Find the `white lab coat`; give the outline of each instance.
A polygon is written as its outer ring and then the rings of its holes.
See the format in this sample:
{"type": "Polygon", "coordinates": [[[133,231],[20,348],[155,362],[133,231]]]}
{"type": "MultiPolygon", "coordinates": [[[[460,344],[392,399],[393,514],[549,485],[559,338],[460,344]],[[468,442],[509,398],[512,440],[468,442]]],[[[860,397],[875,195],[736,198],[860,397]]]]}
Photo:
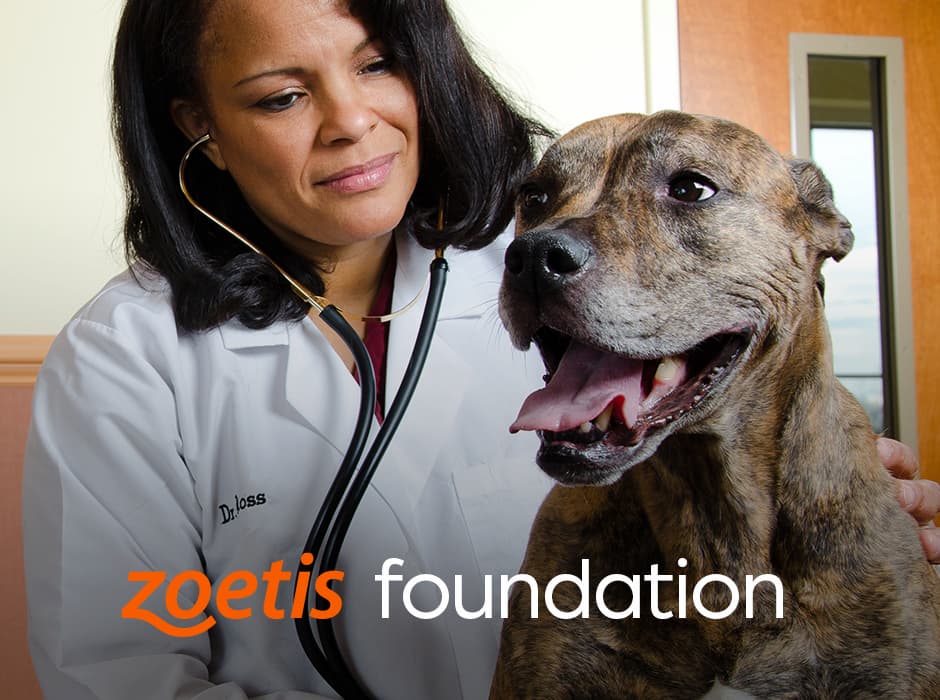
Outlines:
{"type": "MultiPolygon", "coordinates": [[[[52,347],[37,382],[24,474],[24,522],[31,651],[46,697],[54,700],[266,697],[284,700],[334,695],[308,663],[295,636],[293,619],[273,620],[262,614],[263,574],[278,559],[292,573],[308,531],[351,435],[360,395],[354,379],[309,320],[254,331],[233,321],[206,333],[178,336],[165,283],[138,284],[127,272],[111,281],[64,329],[52,347]],[[255,595],[232,605],[254,610],[250,620],[226,620],[211,602],[217,625],[206,634],[187,639],[167,636],[143,621],[121,618],[121,609],[143,584],[128,582],[128,571],[204,571],[213,582],[238,569],[255,573],[261,585],[255,595]],[[231,514],[235,503],[253,495],[257,504],[231,514]]],[[[493,619],[467,620],[455,616],[453,599],[441,618],[420,621],[402,609],[402,583],[392,584],[390,619],[380,618],[380,589],[373,577],[388,557],[403,558],[405,581],[424,571],[442,577],[454,594],[454,574],[463,574],[465,609],[480,609],[484,576],[517,571],[532,517],[550,484],[533,463],[536,445],[532,435],[510,436],[507,429],[526,394],[540,382],[541,360],[512,350],[495,314],[503,246],[497,243],[480,252],[449,254],[451,271],[433,344],[413,402],[356,516],[339,563],[343,611],[336,619],[341,644],[350,650],[354,670],[377,697],[438,700],[485,698],[495,659],[500,623],[497,585],[493,619]]],[[[423,286],[431,253],[399,238],[393,307],[410,300],[423,286]]],[[[409,356],[421,313],[418,308],[390,325],[386,394],[394,396],[409,356]]],[[[415,587],[414,603],[423,610],[436,608],[440,594],[429,583],[415,587]]],[[[163,587],[145,605],[166,619],[163,587]]],[[[279,588],[278,607],[289,612],[293,581],[279,588]]],[[[177,623],[191,627],[204,617],[177,623]]]]}

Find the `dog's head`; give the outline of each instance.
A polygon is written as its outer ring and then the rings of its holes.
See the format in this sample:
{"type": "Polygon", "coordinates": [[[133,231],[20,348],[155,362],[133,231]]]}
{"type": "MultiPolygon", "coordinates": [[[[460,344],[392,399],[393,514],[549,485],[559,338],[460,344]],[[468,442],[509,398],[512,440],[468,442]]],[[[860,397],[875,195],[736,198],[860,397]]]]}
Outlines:
{"type": "Polygon", "coordinates": [[[784,343],[803,312],[821,307],[817,282],[825,258],[841,259],[853,245],[849,224],[833,207],[831,187],[814,164],[785,160],[753,132],[728,121],[673,112],[650,115],[617,115],[582,125],[555,142],[519,191],[516,215],[517,237],[508,250],[500,300],[501,316],[515,345],[523,349],[535,341],[545,361],[547,386],[527,398],[512,430],[538,430],[543,444],[538,459],[543,469],[563,483],[610,483],[633,465],[649,457],[669,434],[698,425],[714,412],[723,393],[754,371],[755,348],[784,343]]]}

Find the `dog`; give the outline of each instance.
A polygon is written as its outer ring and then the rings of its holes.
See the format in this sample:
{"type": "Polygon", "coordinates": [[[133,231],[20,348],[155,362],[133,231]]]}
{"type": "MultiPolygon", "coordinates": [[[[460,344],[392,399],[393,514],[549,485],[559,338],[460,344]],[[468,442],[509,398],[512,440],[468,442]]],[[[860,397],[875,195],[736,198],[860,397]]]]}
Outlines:
{"type": "Polygon", "coordinates": [[[921,551],[914,521],[896,503],[893,482],[879,462],[870,423],[862,407],[835,379],[819,272],[826,258],[841,259],[853,245],[850,225],[834,206],[830,184],[812,162],[786,160],[753,132],[728,121],[677,112],[607,117],[579,126],[552,145],[518,192],[516,238],[507,250],[499,313],[516,347],[536,344],[547,368],[546,387],[527,398],[512,429],[539,431],[538,465],[557,481],[535,518],[521,572],[539,584],[514,583],[490,698],[698,698],[717,684],[763,698],[940,698],[940,582],[921,551]],[[701,606],[692,608],[692,583],[720,573],[744,592],[748,575],[773,574],[781,585],[754,585],[751,616],[742,603],[720,620],[712,613],[731,610],[735,593],[713,581],[699,591],[701,606]],[[549,614],[538,597],[558,574],[590,583],[589,595],[571,582],[553,589],[555,607],[574,615],[549,614]],[[598,603],[598,580],[660,572],[646,590],[614,578],[598,603]],[[632,607],[641,613],[620,619],[608,613],[632,607]]]}

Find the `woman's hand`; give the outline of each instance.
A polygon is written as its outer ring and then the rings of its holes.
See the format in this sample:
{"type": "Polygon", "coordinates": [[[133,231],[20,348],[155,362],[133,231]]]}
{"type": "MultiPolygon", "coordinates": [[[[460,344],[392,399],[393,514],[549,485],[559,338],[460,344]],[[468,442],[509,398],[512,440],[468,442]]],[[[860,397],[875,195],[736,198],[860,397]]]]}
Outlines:
{"type": "Polygon", "coordinates": [[[921,526],[919,534],[927,559],[934,564],[940,564],[940,531],[932,521],[940,512],[940,484],[919,478],[919,466],[917,458],[912,450],[902,443],[886,438],[878,438],[877,443],[877,450],[882,463],[885,467],[897,480],[897,497],[902,507],[914,517],[921,526]]]}

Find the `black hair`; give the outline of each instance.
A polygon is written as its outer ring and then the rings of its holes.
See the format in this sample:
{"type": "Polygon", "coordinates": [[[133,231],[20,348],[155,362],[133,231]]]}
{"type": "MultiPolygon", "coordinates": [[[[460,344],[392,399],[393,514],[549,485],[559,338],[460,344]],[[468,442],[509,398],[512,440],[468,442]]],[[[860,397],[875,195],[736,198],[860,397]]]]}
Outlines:
{"type": "MultiPolygon", "coordinates": [[[[263,328],[278,320],[300,320],[308,309],[270,264],[198,214],[184,199],[178,187],[177,167],[188,143],[171,119],[170,104],[174,98],[192,98],[199,94],[198,75],[199,50],[212,0],[127,0],[118,30],[113,60],[113,127],[124,174],[127,208],[124,226],[125,253],[129,263],[140,262],[161,274],[170,284],[177,325],[182,332],[206,330],[234,317],[250,328],[263,328]]],[[[418,99],[421,164],[418,182],[402,223],[423,247],[451,246],[474,250],[492,241],[511,221],[515,188],[534,162],[534,141],[551,133],[518,111],[473,60],[443,0],[348,0],[349,11],[383,42],[393,62],[411,82],[418,99]],[[437,231],[438,204],[446,197],[446,219],[443,231],[437,231]]],[[[187,171],[188,188],[207,209],[243,233],[316,294],[323,294],[323,280],[314,265],[289,251],[253,214],[229,174],[194,156],[187,171]]]]}

